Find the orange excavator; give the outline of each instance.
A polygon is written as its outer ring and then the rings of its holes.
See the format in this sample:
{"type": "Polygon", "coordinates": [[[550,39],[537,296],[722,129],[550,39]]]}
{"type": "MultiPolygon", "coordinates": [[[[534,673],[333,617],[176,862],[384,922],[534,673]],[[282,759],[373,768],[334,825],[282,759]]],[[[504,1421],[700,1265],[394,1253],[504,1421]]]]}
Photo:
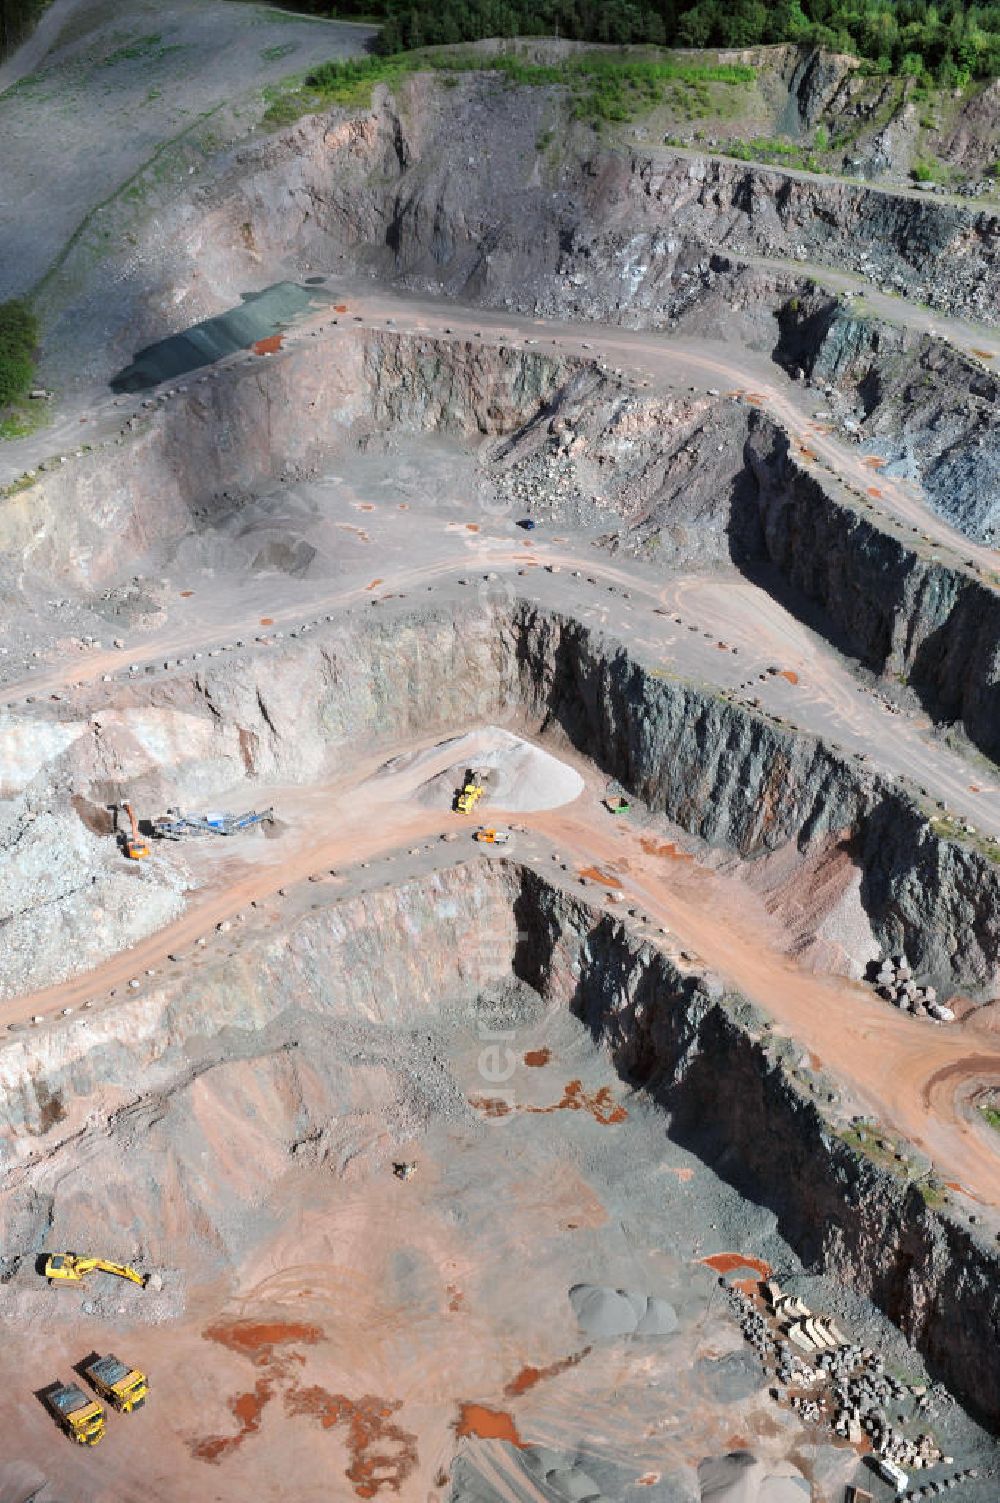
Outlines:
{"type": "Polygon", "coordinates": [[[140,833],[137,819],[130,803],[126,802],[121,805],[130,822],[131,833],[124,836],[124,853],[128,859],[137,860],[148,857],[150,853],[148,844],[143,838],[140,833]]]}

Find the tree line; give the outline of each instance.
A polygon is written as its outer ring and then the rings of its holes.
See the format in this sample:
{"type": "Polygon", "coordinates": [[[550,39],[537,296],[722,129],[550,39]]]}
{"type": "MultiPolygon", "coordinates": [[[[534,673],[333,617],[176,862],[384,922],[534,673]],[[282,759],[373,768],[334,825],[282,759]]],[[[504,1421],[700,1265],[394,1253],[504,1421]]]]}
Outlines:
{"type": "Polygon", "coordinates": [[[0,57],[18,45],[28,33],[44,8],[46,0],[0,0],[0,57]]]}
{"type": "Polygon", "coordinates": [[[819,46],[860,55],[876,71],[909,75],[948,87],[1000,73],[1000,4],[971,3],[967,0],[340,0],[288,0],[290,8],[331,16],[376,18],[383,26],[378,49],[386,53],[492,37],[556,35],[598,43],[737,48],[785,42],[819,46]]]}

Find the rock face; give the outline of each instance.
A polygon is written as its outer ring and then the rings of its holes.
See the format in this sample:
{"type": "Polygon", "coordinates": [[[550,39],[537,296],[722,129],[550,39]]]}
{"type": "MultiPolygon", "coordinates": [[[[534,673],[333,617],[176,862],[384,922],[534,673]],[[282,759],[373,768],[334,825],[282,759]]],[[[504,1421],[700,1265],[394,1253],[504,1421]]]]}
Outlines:
{"type": "Polygon", "coordinates": [[[764,417],[754,419],[745,455],[758,483],[759,551],[803,597],[821,605],[836,640],[875,672],[903,674],[938,720],[961,720],[971,739],[993,758],[1000,754],[1000,598],[971,575],[919,556],[910,545],[831,497],[818,481],[791,460],[787,438],[764,417]]]}
{"type": "Polygon", "coordinates": [[[935,510],[968,536],[988,541],[1000,531],[1000,443],[992,419],[999,390],[997,380],[979,361],[928,335],[912,334],[876,318],[854,314],[849,305],[818,291],[792,298],[779,309],[779,338],[774,357],[787,368],[803,370],[817,382],[834,385],[850,402],[850,424],[893,468],[917,473],[935,510]]]}
{"type": "Polygon", "coordinates": [[[520,952],[521,974],[549,1000],[570,1007],[607,1043],[624,1078],[651,1091],[670,1113],[671,1131],[740,1188],[765,1201],[778,1215],[780,1229],[806,1262],[871,1297],[903,1331],[937,1373],[993,1424],[1000,1418],[1000,1353],[980,1336],[1000,1319],[1000,1265],[997,1254],[952,1220],[929,1209],[918,1187],[878,1166],[839,1134],[772,1043],[762,1040],[734,998],[712,998],[699,977],[679,972],[666,958],[629,937],[614,919],[597,916],[526,870],[520,911],[533,914],[531,948],[520,952]]]}

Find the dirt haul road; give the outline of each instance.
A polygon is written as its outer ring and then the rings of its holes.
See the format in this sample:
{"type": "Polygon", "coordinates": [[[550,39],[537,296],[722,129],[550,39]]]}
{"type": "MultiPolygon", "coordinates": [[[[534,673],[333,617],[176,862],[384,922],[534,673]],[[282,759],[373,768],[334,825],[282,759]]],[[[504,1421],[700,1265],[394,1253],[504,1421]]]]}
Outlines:
{"type": "MultiPolygon", "coordinates": [[[[958,1027],[944,1028],[903,1015],[877,999],[865,987],[838,977],[813,974],[782,952],[780,925],[758,904],[748,904],[746,888],[676,854],[677,846],[649,840],[647,831],[608,821],[601,811],[592,768],[578,765],[590,778],[589,790],[565,810],[518,814],[518,821],[538,838],[518,849],[518,859],[537,859],[551,878],[558,872],[552,854],[571,855],[578,869],[611,870],[620,882],[619,898],[630,898],[713,971],[760,1006],[813,1055],[832,1076],[881,1121],[923,1149],[947,1182],[1000,1213],[1000,1157],[989,1135],[979,1129],[965,1103],[971,1079],[1000,1086],[1000,1041],[971,1014],[958,1027]]],[[[291,885],[339,872],[346,893],[363,874],[359,863],[390,859],[414,841],[431,842],[450,831],[469,837],[477,821],[414,806],[414,774],[372,777],[373,763],[366,769],[310,794],[310,812],[296,832],[273,844],[257,870],[236,859],[236,873],[226,880],[227,860],[219,863],[216,889],[194,899],[184,917],[134,948],[71,982],[12,1000],[3,1013],[15,1027],[86,1004],[110,1005],[148,970],[181,969],[203,940],[208,958],[239,940],[211,930],[255,904],[275,913],[291,885]]],[[[449,864],[472,848],[438,843],[434,864],[449,864]]],[[[444,746],[439,754],[442,771],[454,755],[444,746]]],[[[391,881],[401,881],[400,865],[393,859],[391,881]]],[[[584,896],[600,896],[591,882],[584,896]]]]}

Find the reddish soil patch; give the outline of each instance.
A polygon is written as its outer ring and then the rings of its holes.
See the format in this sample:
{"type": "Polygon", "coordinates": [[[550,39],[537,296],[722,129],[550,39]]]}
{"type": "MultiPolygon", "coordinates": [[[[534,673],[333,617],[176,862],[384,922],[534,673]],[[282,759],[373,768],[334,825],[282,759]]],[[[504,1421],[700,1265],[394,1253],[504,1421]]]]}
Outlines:
{"type": "Polygon", "coordinates": [[[518,1397],[532,1388],[540,1381],[554,1377],[577,1365],[592,1350],[589,1346],[580,1351],[543,1368],[526,1365],[520,1371],[504,1388],[504,1395],[509,1398],[518,1397]]]}
{"type": "Polygon", "coordinates": [[[800,445],[799,450],[800,456],[807,460],[814,461],[818,458],[816,454],[810,447],[804,445],[800,445]]]}
{"type": "Polygon", "coordinates": [[[693,861],[693,856],[679,849],[674,843],[667,841],[660,842],[648,837],[641,837],[640,846],[646,854],[684,861],[693,861]]]}
{"type": "Polygon", "coordinates": [[[398,503],[398,509],[403,510],[409,510],[409,503],[398,503]]]}
{"type": "Polygon", "coordinates": [[[293,1344],[314,1346],[324,1335],[320,1327],[300,1323],[276,1321],[268,1322],[245,1320],[210,1327],[204,1332],[205,1338],[247,1358],[258,1367],[274,1363],[277,1348],[293,1344]]]}
{"type": "Polygon", "coordinates": [[[675,1167],[671,1169],[680,1183],[688,1183],[693,1179],[694,1173],[693,1169],[686,1167],[675,1167]]]}
{"type": "Polygon", "coordinates": [[[339,313],[343,313],[348,311],[348,305],[344,304],[335,305],[334,310],[339,313]]]}
{"type": "Polygon", "coordinates": [[[779,675],[792,685],[796,685],[799,681],[798,674],[792,670],[782,670],[779,675]]]}
{"type": "Polygon", "coordinates": [[[563,1096],[559,1101],[548,1106],[531,1105],[515,1106],[502,1097],[469,1097],[469,1106],[491,1118],[499,1118],[507,1116],[514,1112],[543,1115],[562,1110],[588,1111],[600,1125],[614,1125],[627,1120],[627,1110],[614,1102],[610,1087],[604,1086],[590,1094],[585,1091],[581,1081],[573,1080],[565,1086],[563,1096]]]}
{"type": "Polygon", "coordinates": [[[475,533],[479,533],[480,529],[478,524],[466,524],[466,530],[475,533]]]}
{"type": "Polygon", "coordinates": [[[266,616],[259,617],[259,624],[262,626],[268,626],[273,625],[273,618],[266,616]]]}
{"type": "Polygon", "coordinates": [[[635,1479],[634,1485],[639,1486],[652,1486],[657,1484],[661,1478],[661,1474],[654,1472],[648,1472],[635,1479]]]}
{"type": "Polygon", "coordinates": [[[522,1450],[525,1444],[520,1437],[512,1417],[504,1411],[493,1410],[479,1404],[464,1402],[460,1404],[460,1415],[454,1426],[457,1438],[470,1437],[505,1440],[522,1450]]]}
{"type": "Polygon", "coordinates": [[[347,1445],[352,1459],[346,1473],[358,1498],[374,1498],[383,1488],[399,1494],[402,1483],[411,1475],[417,1463],[416,1436],[391,1421],[391,1417],[402,1407],[401,1401],[389,1401],[368,1395],[355,1402],[340,1394],[331,1394],[321,1387],[293,1388],[286,1396],[286,1412],[292,1416],[309,1416],[317,1419],[324,1429],[347,1426],[347,1445]]]}
{"type": "Polygon", "coordinates": [[[366,590],[370,591],[372,590],[384,582],[382,578],[375,578],[366,586],[366,590]]]}
{"type": "Polygon", "coordinates": [[[461,1311],[464,1307],[464,1302],[465,1298],[463,1292],[453,1285],[448,1285],[447,1290],[449,1297],[448,1307],[449,1311],[454,1313],[461,1311]]]}
{"type": "Polygon", "coordinates": [[[511,1104],[502,1098],[484,1097],[469,1097],[469,1105],[475,1110],[480,1111],[489,1118],[499,1118],[509,1115],[512,1110],[511,1104]]]}
{"type": "Polygon", "coordinates": [[[252,1391],[235,1396],[229,1403],[229,1407],[240,1427],[234,1435],[226,1437],[217,1436],[207,1438],[192,1445],[192,1454],[196,1459],[217,1464],[228,1454],[241,1446],[247,1437],[259,1431],[262,1411],[273,1396],[273,1381],[267,1378],[261,1378],[252,1391]]]}
{"type": "Polygon", "coordinates": [[[187,589],[179,592],[181,598],[189,598],[194,595],[194,590],[187,589]]]}
{"type": "Polygon", "coordinates": [[[609,887],[620,889],[623,885],[616,877],[595,866],[591,866],[580,870],[579,875],[593,881],[601,883],[609,887]]]}
{"type": "Polygon", "coordinates": [[[874,470],[880,470],[885,467],[887,460],[876,456],[867,456],[862,461],[865,467],[874,470]]]}
{"type": "Polygon", "coordinates": [[[992,360],[994,357],[992,352],[973,347],[971,351],[973,355],[982,360],[992,360]]]}
{"type": "Polygon", "coordinates": [[[523,1057],[523,1062],[527,1067],[536,1068],[543,1067],[548,1064],[551,1058],[551,1052],[547,1047],[543,1047],[536,1050],[532,1050],[525,1053],[523,1057]]]}
{"type": "Polygon", "coordinates": [[[545,1114],[560,1110],[587,1110],[600,1125],[612,1125],[625,1121],[628,1115],[625,1108],[614,1103],[610,1088],[604,1085],[591,1095],[585,1093],[581,1080],[573,1080],[566,1085],[562,1099],[551,1107],[526,1107],[527,1112],[545,1114]]]}
{"type": "Polygon", "coordinates": [[[766,1262],[749,1255],[744,1255],[732,1252],[725,1252],[706,1257],[701,1260],[705,1265],[710,1267],[717,1273],[726,1274],[744,1266],[755,1269],[760,1275],[761,1279],[766,1279],[770,1277],[772,1272],[771,1266],[766,1262]]]}
{"type": "Polygon", "coordinates": [[[357,503],[357,509],[367,512],[372,512],[376,509],[374,503],[357,503]]]}
{"type": "Polygon", "coordinates": [[[978,785],[969,785],[969,791],[976,793],[978,793],[982,791],[978,785]]]}
{"type": "Polygon", "coordinates": [[[254,353],[258,355],[264,355],[277,353],[281,349],[284,335],[279,333],[257,341],[252,348],[254,353]]]}
{"type": "Polygon", "coordinates": [[[85,827],[93,834],[104,837],[112,835],[114,828],[114,819],[110,811],[105,807],[92,803],[80,794],[74,794],[71,799],[71,806],[85,827]]]}
{"type": "Polygon", "coordinates": [[[871,497],[877,499],[881,499],[883,493],[879,488],[872,486],[867,488],[867,494],[871,497]]]}

